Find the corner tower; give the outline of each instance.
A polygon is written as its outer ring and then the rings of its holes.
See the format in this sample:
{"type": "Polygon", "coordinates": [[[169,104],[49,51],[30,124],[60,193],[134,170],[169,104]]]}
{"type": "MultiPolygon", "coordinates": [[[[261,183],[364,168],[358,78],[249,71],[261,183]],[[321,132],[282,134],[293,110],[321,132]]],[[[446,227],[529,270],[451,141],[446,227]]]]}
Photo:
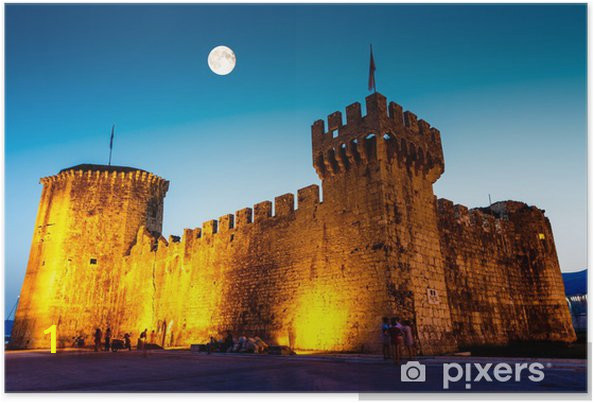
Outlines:
{"type": "Polygon", "coordinates": [[[373,321],[380,323],[381,315],[391,315],[410,320],[414,323],[422,353],[429,354],[451,351],[456,349],[447,297],[436,210],[436,201],[432,186],[444,171],[444,161],[439,131],[409,111],[404,112],[401,106],[393,102],[388,103],[383,95],[375,93],[366,98],[366,115],[362,115],[361,104],[355,103],[346,107],[346,123],[339,111],[328,116],[326,129],[324,121],[318,120],[312,126],[313,165],[322,181],[324,201],[336,205],[338,210],[364,212],[383,233],[381,242],[385,255],[385,282],[386,298],[383,306],[375,308],[373,321]]]}
{"type": "Polygon", "coordinates": [[[40,179],[43,186],[26,273],[12,335],[11,348],[37,348],[49,346],[49,337],[42,332],[53,324],[57,325],[58,346],[69,346],[74,336],[86,333],[89,342],[88,329],[113,325],[106,322],[109,313],[111,317],[117,316],[106,308],[115,306],[122,257],[130,251],[139,227],[144,226],[151,232],[160,233],[162,228],[163,202],[170,183],[150,173],[136,168],[85,164],[62,170],[56,175],[40,179]]]}

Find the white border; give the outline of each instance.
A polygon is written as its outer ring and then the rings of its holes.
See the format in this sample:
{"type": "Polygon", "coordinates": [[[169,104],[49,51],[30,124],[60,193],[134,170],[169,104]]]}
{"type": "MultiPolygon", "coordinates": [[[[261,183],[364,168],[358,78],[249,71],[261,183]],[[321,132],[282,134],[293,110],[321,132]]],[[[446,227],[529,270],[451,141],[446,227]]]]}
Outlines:
{"type": "MultiPolygon", "coordinates": [[[[154,393],[75,393],[51,394],[45,393],[1,394],[0,399],[10,401],[34,401],[38,403],[87,400],[92,401],[103,401],[128,402],[132,400],[143,402],[162,401],[163,399],[195,402],[210,401],[223,402],[240,400],[244,403],[281,400],[314,402],[343,401],[357,401],[361,397],[368,399],[372,396],[382,400],[392,399],[402,401],[469,400],[483,400],[509,402],[532,400],[562,401],[573,400],[592,400],[591,395],[592,372],[591,367],[591,348],[589,348],[588,383],[588,394],[546,394],[542,393],[532,394],[473,394],[365,394],[361,396],[355,393],[215,393],[186,393],[174,394],[154,393]]],[[[590,251],[594,250],[594,240],[591,232],[594,227],[594,218],[592,214],[593,200],[592,180],[594,168],[590,161],[594,146],[591,141],[590,118],[593,114],[590,101],[591,87],[590,78],[593,70],[590,52],[594,38],[590,25],[594,0],[589,0],[587,13],[588,27],[588,79],[587,83],[588,133],[588,212],[587,216],[588,224],[587,242],[588,248],[588,267],[593,268],[593,259],[590,251]]],[[[4,135],[0,141],[0,169],[2,186],[0,188],[0,205],[3,213],[0,219],[2,226],[0,233],[0,248],[2,272],[5,268],[5,227],[4,223],[5,209],[4,196],[5,186],[4,135]]],[[[4,134],[5,89],[4,80],[4,7],[0,10],[2,27],[0,31],[0,47],[3,57],[0,65],[2,98],[1,125],[4,134]]],[[[204,1],[200,2],[181,0],[174,3],[235,4],[261,4],[296,3],[287,1],[263,1],[257,2],[240,0],[231,2],[204,1]]],[[[373,4],[388,3],[417,4],[454,4],[446,1],[414,1],[398,2],[377,0],[373,4]]],[[[521,2],[509,1],[498,1],[496,4],[559,4],[561,2],[547,0],[543,1],[527,0],[521,2]]],[[[144,4],[168,4],[162,1],[146,1],[134,0],[123,1],[108,0],[100,3],[125,4],[135,3],[144,4]]],[[[9,3],[51,4],[56,2],[43,0],[27,0],[9,3]]],[[[476,0],[474,1],[459,1],[455,4],[495,4],[493,1],[476,0]]],[[[359,3],[363,2],[326,0],[324,4],[359,3]]],[[[4,292],[4,275],[0,280],[3,310],[5,305],[4,292]]],[[[63,0],[59,3],[92,3],[87,1],[63,0]]],[[[298,3],[321,4],[321,1],[305,0],[298,3]]],[[[592,323],[588,319],[588,342],[592,329],[592,323]]],[[[590,275],[587,283],[590,290],[593,283],[590,275]]],[[[4,365],[0,370],[2,381],[4,378],[4,365]]],[[[574,4],[584,4],[584,2],[570,2],[574,4]]]]}

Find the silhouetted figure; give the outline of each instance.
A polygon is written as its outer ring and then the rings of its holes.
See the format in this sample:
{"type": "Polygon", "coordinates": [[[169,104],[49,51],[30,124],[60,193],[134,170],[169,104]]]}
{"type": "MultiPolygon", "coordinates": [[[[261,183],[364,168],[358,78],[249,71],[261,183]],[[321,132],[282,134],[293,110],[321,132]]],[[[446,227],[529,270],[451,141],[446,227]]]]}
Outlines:
{"type": "Polygon", "coordinates": [[[123,337],[124,337],[124,347],[131,351],[131,347],[130,334],[126,333],[125,333],[123,337]]]}
{"type": "Polygon", "coordinates": [[[400,323],[399,323],[397,318],[391,318],[391,325],[389,331],[391,340],[392,352],[394,361],[396,364],[400,364],[401,350],[403,342],[403,334],[400,323]]]}
{"type": "Polygon", "coordinates": [[[215,341],[214,337],[210,336],[209,339],[209,343],[207,343],[207,354],[209,354],[214,351],[216,351],[216,339],[215,341]]]}
{"type": "Polygon", "coordinates": [[[105,351],[109,351],[110,347],[111,335],[111,329],[108,327],[105,334],[105,351]]]}
{"type": "Polygon", "coordinates": [[[249,345],[248,347],[249,342],[247,337],[244,335],[239,338],[239,352],[243,352],[241,353],[247,352],[249,345]]]}
{"type": "Polygon", "coordinates": [[[223,350],[225,352],[230,352],[234,344],[232,333],[229,331],[224,341],[223,350]]]}
{"type": "Polygon", "coordinates": [[[86,336],[82,335],[78,335],[78,336],[73,337],[73,347],[81,348],[84,347],[85,340],[86,336]]]}
{"type": "Polygon", "coordinates": [[[388,317],[383,317],[381,327],[382,349],[384,361],[390,358],[390,337],[389,330],[390,326],[388,317]]]}
{"type": "Polygon", "coordinates": [[[147,334],[147,330],[145,327],[144,331],[141,332],[138,340],[137,349],[144,349],[145,343],[146,345],[147,334]]]}
{"type": "Polygon", "coordinates": [[[94,351],[97,352],[100,350],[101,343],[102,337],[102,331],[98,328],[96,328],[96,330],[94,334],[94,351]]]}
{"type": "Polygon", "coordinates": [[[406,348],[408,355],[408,359],[410,360],[415,356],[414,349],[414,339],[412,329],[410,322],[411,321],[404,321],[403,326],[404,344],[406,348]]]}

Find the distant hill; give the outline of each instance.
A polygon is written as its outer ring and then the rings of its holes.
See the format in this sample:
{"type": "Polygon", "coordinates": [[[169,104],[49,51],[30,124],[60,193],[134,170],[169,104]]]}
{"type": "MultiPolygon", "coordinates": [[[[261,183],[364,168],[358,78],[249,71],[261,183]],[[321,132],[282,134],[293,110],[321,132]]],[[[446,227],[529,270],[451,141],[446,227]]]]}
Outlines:
{"type": "Polygon", "coordinates": [[[587,269],[578,272],[562,273],[562,275],[565,287],[565,293],[567,296],[576,295],[587,294],[587,269]]]}

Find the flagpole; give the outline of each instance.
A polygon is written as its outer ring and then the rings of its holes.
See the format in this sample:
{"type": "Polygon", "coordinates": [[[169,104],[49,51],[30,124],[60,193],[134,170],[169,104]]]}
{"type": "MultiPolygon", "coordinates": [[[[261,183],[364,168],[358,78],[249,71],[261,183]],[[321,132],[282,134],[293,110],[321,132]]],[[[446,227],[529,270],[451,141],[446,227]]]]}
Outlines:
{"type": "MultiPolygon", "coordinates": [[[[375,72],[375,60],[373,64],[374,65],[373,76],[373,83],[374,93],[377,93],[376,87],[375,72]]],[[[372,44],[370,42],[370,51],[373,59],[373,57],[372,44]]]]}
{"type": "Polygon", "coordinates": [[[111,166],[112,152],[113,148],[113,144],[114,134],[115,124],[113,124],[112,127],[110,139],[110,150],[109,155],[108,166],[111,166]]]}
{"type": "Polygon", "coordinates": [[[369,70],[369,74],[368,89],[370,92],[373,88],[373,94],[377,93],[375,78],[375,71],[376,69],[373,54],[372,44],[370,42],[370,55],[369,70]]]}

